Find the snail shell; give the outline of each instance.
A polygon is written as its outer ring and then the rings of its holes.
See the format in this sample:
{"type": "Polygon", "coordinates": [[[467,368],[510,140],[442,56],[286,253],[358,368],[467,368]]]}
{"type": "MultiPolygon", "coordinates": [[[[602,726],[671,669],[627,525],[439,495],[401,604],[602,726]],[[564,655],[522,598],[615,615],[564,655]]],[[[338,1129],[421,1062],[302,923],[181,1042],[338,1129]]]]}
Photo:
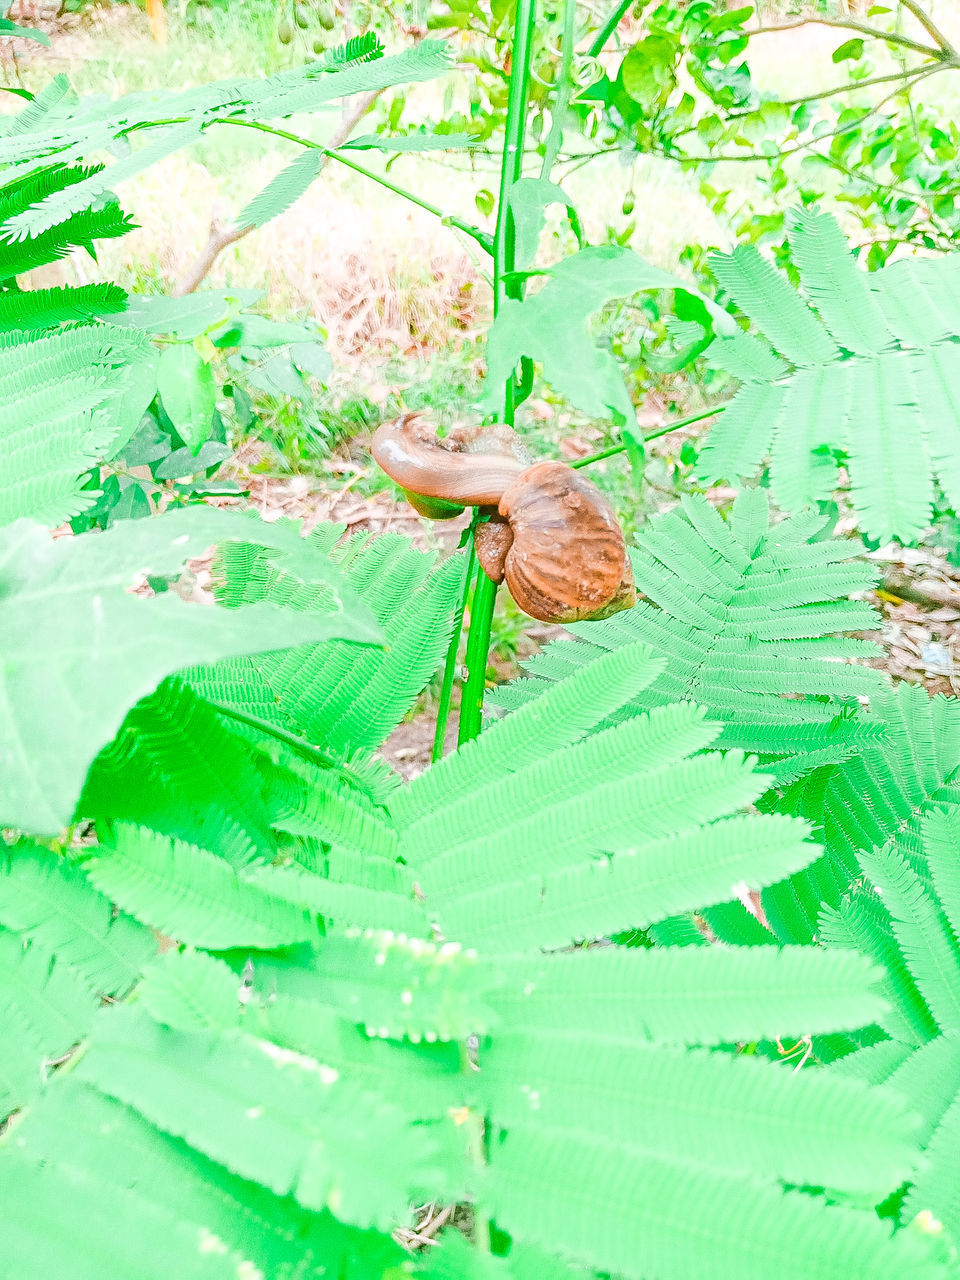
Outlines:
{"type": "Polygon", "coordinates": [[[636,591],[622,533],[610,505],[594,484],[564,463],[551,461],[534,464],[518,435],[507,425],[458,428],[441,440],[415,413],[382,425],[374,435],[371,448],[376,461],[405,491],[414,508],[435,520],[456,515],[465,505],[478,506],[489,517],[474,528],[474,548],[484,572],[496,583],[504,580],[520,609],[541,621],[563,623],[606,617],[635,603],[636,591]]]}
{"type": "Polygon", "coordinates": [[[499,504],[499,514],[508,520],[513,540],[504,558],[504,576],[510,593],[520,607],[532,617],[549,622],[574,622],[631,607],[636,598],[623,535],[612,509],[597,487],[562,462],[546,461],[528,468],[504,493],[499,504]]]}

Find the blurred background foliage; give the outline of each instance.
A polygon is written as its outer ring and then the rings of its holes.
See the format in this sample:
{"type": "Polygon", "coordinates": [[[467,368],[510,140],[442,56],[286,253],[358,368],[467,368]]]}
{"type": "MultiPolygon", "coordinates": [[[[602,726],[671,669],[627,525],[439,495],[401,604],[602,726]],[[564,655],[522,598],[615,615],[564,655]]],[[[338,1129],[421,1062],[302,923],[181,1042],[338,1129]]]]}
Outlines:
{"type": "MultiPolygon", "coordinates": [[[[844,0],[662,3],[548,0],[537,23],[528,174],[551,172],[575,204],[588,243],[624,245],[714,295],[707,257],[746,239],[791,270],[784,220],[790,207],[815,204],[836,214],[869,271],[903,255],[947,253],[960,225],[960,54],[960,3],[844,0]],[[554,85],[566,73],[570,80],[560,121],[551,114],[554,85]]],[[[291,209],[218,254],[201,285],[245,296],[245,314],[298,325],[330,355],[302,369],[272,341],[239,349],[208,335],[192,340],[216,378],[210,437],[190,474],[175,476],[185,446],[160,398],[152,406],[138,438],[143,464],[110,480],[109,501],[85,520],[145,514],[160,486],[187,502],[212,492],[247,492],[264,501],[317,495],[321,514],[335,514],[336,496],[387,501],[396,491],[368,462],[365,444],[376,425],[404,410],[425,409],[441,422],[478,421],[491,297],[486,258],[468,236],[347,167],[330,164],[291,209]]],[[[339,108],[288,127],[322,143],[348,124],[357,134],[398,135],[427,130],[471,133],[477,146],[453,152],[359,152],[367,170],[492,233],[497,158],[505,123],[512,0],[118,0],[11,0],[6,17],[50,37],[2,41],[3,108],[11,114],[56,74],[66,74],[77,93],[109,95],[275,72],[317,58],[349,37],[372,32],[393,52],[429,35],[450,40],[461,66],[445,79],[371,95],[362,118],[351,122],[339,108]]],[[[139,229],[102,247],[97,262],[80,252],[35,273],[34,287],[115,279],[125,288],[153,294],[177,293],[191,276],[211,236],[298,153],[294,144],[252,145],[242,130],[220,130],[124,184],[122,199],[139,229]]],[[[648,293],[607,304],[592,320],[596,337],[620,359],[642,430],[679,420],[728,397],[728,375],[707,368],[680,295],[648,293]]],[[[692,483],[700,427],[669,433],[652,447],[642,487],[619,456],[591,469],[630,530],[692,483]]],[[[539,383],[518,420],[535,430],[534,447],[573,458],[605,448],[617,438],[613,424],[585,419],[539,383]]],[[[549,266],[577,243],[565,208],[551,207],[537,262],[549,266]]],[[[502,617],[502,657],[509,665],[526,644],[516,619],[502,617]]],[[[942,506],[941,531],[959,528],[956,512],[942,506]]]]}

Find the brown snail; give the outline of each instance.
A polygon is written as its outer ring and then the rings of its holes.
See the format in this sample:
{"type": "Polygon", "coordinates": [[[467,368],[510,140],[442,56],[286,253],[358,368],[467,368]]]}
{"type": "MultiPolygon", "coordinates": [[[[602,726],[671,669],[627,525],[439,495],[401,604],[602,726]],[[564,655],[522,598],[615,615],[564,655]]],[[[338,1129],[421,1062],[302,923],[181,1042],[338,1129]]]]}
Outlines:
{"type": "Polygon", "coordinates": [[[488,428],[460,428],[441,440],[415,413],[381,426],[373,436],[372,453],[379,465],[403,488],[418,511],[433,518],[449,518],[468,505],[478,506],[487,518],[475,527],[474,542],[479,563],[492,581],[505,583],[521,610],[542,621],[561,623],[600,618],[633,606],[637,597],[622,532],[609,503],[590,481],[559,460],[534,463],[516,433],[502,423],[488,428]]]}

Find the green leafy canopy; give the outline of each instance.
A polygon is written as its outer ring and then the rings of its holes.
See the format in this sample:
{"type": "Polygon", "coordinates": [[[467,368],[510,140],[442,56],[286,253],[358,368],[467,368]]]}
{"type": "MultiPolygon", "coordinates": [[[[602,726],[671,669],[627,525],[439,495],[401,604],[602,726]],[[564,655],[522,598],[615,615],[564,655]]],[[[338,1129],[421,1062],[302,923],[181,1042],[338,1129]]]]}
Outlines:
{"type": "MultiPolygon", "coordinates": [[[[72,537],[47,529],[98,502],[98,464],[130,448],[156,392],[186,454],[199,459],[218,407],[209,342],[240,370],[252,351],[289,348],[298,368],[326,372],[315,329],[239,313],[256,298],[230,289],[183,299],[126,297],[110,285],[18,293],[18,275],[130,228],[111,189],[216,126],[251,129],[321,110],[349,95],[435,78],[452,64],[445,44],[428,40],[391,57],[364,35],[304,67],[177,92],[78,102],[59,78],[12,119],[0,147],[0,661],[0,1228],[10,1280],[65,1273],[82,1280],[320,1280],[561,1280],[600,1274],[630,1280],[767,1280],[774,1268],[800,1280],[947,1280],[960,1239],[955,1149],[960,1121],[960,723],[956,702],[890,683],[873,667],[878,614],[861,598],[878,580],[856,540],[829,537],[812,505],[829,494],[844,460],[864,533],[912,538],[928,519],[935,478],[952,500],[956,449],[919,420],[950,409],[957,322],[945,282],[922,262],[861,274],[829,218],[798,213],[792,248],[806,299],[750,252],[717,260],[722,289],[770,340],[747,336],[717,304],[695,295],[719,334],[711,358],[744,384],[703,451],[702,476],[753,475],[769,451],[776,518],[763,488],[742,490],[727,517],[696,495],[647,523],[631,551],[640,604],[550,645],[490,701],[499,711],[478,737],[406,783],[376,754],[439,668],[457,622],[464,556],[438,561],[396,534],[368,537],[194,505],[72,537]],[[420,1205],[463,1206],[438,1243],[412,1255],[396,1242],[420,1205]],[[197,556],[210,568],[209,592],[189,577],[197,556]]],[[[638,440],[623,374],[589,334],[589,318],[612,298],[692,287],[618,247],[585,247],[542,273],[533,268],[546,207],[559,202],[582,232],[564,192],[545,177],[518,181],[507,201],[518,257],[487,346],[491,389],[535,358],[558,393],[638,440]]],[[[237,226],[260,226],[290,205],[319,174],[321,151],[308,147],[240,211],[237,226]]],[[[474,140],[437,130],[354,140],[353,149],[432,150],[474,140]]],[[[648,47],[624,63],[627,92],[648,92],[648,47]]]]}

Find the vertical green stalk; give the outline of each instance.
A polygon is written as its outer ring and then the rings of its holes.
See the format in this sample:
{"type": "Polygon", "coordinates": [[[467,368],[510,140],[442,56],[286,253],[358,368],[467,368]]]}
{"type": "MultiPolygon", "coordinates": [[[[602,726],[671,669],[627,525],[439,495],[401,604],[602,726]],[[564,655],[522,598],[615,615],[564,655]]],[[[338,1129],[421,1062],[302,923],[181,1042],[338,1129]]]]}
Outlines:
{"type": "Polygon", "coordinates": [[[464,571],[459,600],[445,662],[431,759],[434,763],[443,756],[457,660],[465,610],[476,566],[476,557],[471,536],[466,554],[464,571]]]}
{"type": "Polygon", "coordinates": [[[589,56],[596,57],[603,49],[607,41],[614,32],[623,18],[635,0],[620,0],[617,4],[605,23],[592,42],[588,51],[589,56]]]}
{"type": "Polygon", "coordinates": [[[564,27],[562,42],[561,64],[556,84],[556,92],[552,106],[552,122],[544,153],[540,176],[542,180],[549,178],[563,142],[564,129],[573,83],[572,71],[575,33],[576,9],[576,0],[565,0],[564,27]]]}
{"type": "MultiPolygon", "coordinates": [[[[505,299],[522,297],[522,282],[504,279],[515,266],[515,228],[510,206],[511,187],[521,177],[530,77],[530,67],[537,0],[517,0],[512,53],[512,62],[494,246],[494,317],[498,313],[505,299]]],[[[470,608],[470,622],[466,659],[467,676],[462,693],[458,740],[462,744],[477,737],[481,727],[487,661],[497,587],[481,569],[478,573],[470,608]]],[[[512,376],[504,387],[502,421],[512,426],[517,400],[516,379],[512,376]]]]}

